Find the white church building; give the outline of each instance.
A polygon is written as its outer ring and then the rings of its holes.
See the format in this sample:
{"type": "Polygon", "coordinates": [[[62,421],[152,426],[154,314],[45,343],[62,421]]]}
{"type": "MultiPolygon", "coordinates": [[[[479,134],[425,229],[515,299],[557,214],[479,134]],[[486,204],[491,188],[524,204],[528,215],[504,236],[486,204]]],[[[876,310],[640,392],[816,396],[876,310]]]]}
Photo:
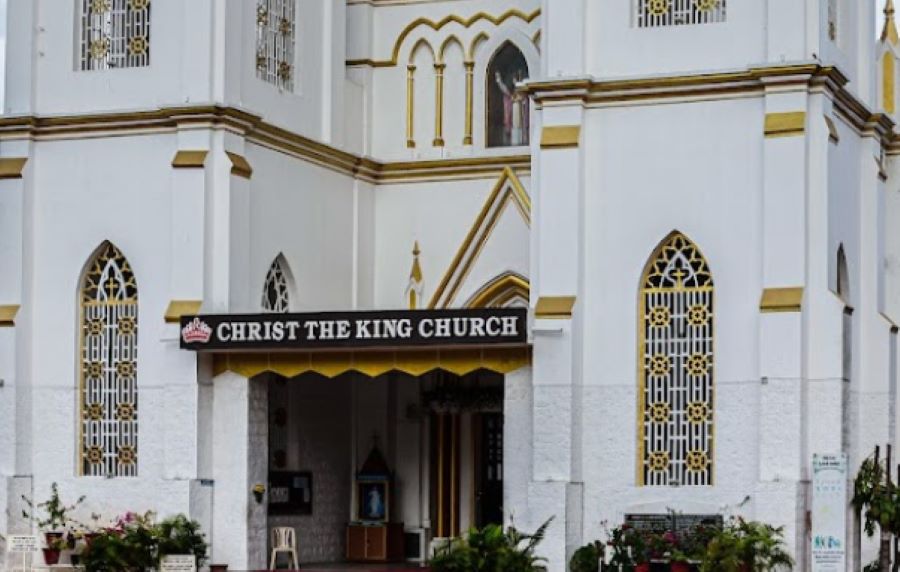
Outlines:
{"type": "MultiPolygon", "coordinates": [[[[129,510],[187,514],[201,523],[211,545],[211,561],[238,570],[265,568],[272,527],[294,527],[302,564],[426,558],[431,545],[492,522],[529,530],[555,516],[540,550],[551,572],[562,572],[572,551],[630,518],[662,514],[739,515],[782,526],[800,571],[809,563],[812,455],[847,453],[851,473],[876,445],[898,444],[898,326],[900,318],[900,138],[896,130],[900,47],[890,0],[880,42],[871,0],[8,0],[6,103],[0,122],[0,508],[0,534],[29,533],[20,497],[45,499],[56,482],[65,499],[88,498],[80,510],[110,518],[129,510]]],[[[848,570],[874,556],[847,507],[848,570]]]]}

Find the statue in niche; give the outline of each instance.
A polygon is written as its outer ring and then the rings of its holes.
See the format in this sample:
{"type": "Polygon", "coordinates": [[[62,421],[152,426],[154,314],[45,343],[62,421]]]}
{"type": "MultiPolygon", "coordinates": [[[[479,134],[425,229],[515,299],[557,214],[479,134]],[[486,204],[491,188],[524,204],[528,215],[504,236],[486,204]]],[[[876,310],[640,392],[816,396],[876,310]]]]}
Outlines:
{"type": "Polygon", "coordinates": [[[529,144],[529,117],[530,109],[528,97],[516,91],[516,84],[528,78],[528,67],[522,52],[512,44],[506,42],[493,57],[488,69],[487,147],[522,146],[529,144]]]}

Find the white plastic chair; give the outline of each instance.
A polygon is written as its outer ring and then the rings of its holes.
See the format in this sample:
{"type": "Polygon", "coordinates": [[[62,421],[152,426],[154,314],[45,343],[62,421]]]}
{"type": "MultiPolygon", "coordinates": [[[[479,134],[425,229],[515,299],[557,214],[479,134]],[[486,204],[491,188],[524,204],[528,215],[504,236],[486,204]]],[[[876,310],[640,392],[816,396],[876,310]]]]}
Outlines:
{"type": "Polygon", "coordinates": [[[288,553],[290,557],[291,570],[295,570],[299,569],[299,565],[296,547],[296,536],[295,529],[291,527],[276,527],[271,530],[272,538],[272,550],[269,570],[276,570],[277,555],[280,553],[288,553]]]}

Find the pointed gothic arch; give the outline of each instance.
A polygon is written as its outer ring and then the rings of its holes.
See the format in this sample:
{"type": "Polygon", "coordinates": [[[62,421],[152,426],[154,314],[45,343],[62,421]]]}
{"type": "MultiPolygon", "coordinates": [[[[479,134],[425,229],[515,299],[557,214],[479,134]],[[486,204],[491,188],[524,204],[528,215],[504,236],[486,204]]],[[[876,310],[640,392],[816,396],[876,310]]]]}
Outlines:
{"type": "Polygon", "coordinates": [[[78,473],[87,476],[138,476],[138,422],[137,356],[138,350],[138,287],[131,265],[121,251],[109,241],[105,241],[93,254],[82,273],[79,289],[80,313],[78,326],[80,331],[79,360],[79,444],[78,473]]]}
{"type": "Polygon", "coordinates": [[[837,251],[836,258],[835,292],[845,305],[850,306],[851,302],[848,266],[844,245],[840,244],[837,251]]]}
{"type": "Polygon", "coordinates": [[[524,146],[529,144],[530,126],[530,103],[527,96],[516,91],[516,84],[529,78],[529,65],[521,49],[514,42],[507,40],[492,55],[487,67],[486,76],[486,147],[524,146]]]}
{"type": "Polygon", "coordinates": [[[264,281],[261,302],[261,307],[264,312],[273,313],[288,313],[291,309],[291,293],[293,281],[289,265],[283,253],[279,253],[269,267],[264,281]]]}
{"type": "Polygon", "coordinates": [[[659,244],[648,260],[641,277],[638,323],[639,419],[637,484],[655,486],[696,486],[713,484],[714,457],[713,444],[714,420],[714,287],[711,271],[700,249],[681,232],[674,231],[659,244]]]}
{"type": "Polygon", "coordinates": [[[504,272],[484,285],[470,298],[464,307],[471,308],[523,307],[527,308],[529,303],[530,289],[529,281],[524,277],[514,272],[504,272]]]}

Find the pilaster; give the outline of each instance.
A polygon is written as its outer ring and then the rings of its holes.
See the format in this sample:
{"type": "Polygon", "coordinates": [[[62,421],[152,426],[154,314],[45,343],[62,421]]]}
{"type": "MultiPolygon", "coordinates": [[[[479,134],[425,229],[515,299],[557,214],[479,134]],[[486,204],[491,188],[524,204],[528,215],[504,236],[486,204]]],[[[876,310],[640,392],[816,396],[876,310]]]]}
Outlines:
{"type": "MultiPolygon", "coordinates": [[[[806,206],[808,186],[807,161],[807,140],[811,123],[820,119],[810,113],[806,83],[795,78],[792,82],[767,84],[764,104],[762,218],[763,253],[762,257],[763,291],[761,298],[759,323],[760,357],[759,483],[756,498],[757,518],[775,525],[786,527],[786,539],[794,554],[803,554],[806,546],[802,520],[798,516],[804,513],[804,481],[806,473],[804,402],[806,393],[803,358],[803,312],[808,311],[806,297],[807,211],[806,206]]],[[[779,9],[770,4],[769,12],[779,9]]]]}
{"type": "Polygon", "coordinates": [[[253,486],[267,484],[268,426],[267,392],[264,382],[258,379],[251,380],[227,371],[214,379],[213,418],[213,488],[212,549],[211,562],[228,564],[230,568],[240,570],[257,570],[265,567],[267,540],[265,498],[259,503],[254,497],[253,486]]]}
{"type": "Polygon", "coordinates": [[[545,49],[542,49],[544,70],[543,77],[554,77],[580,75],[585,73],[586,60],[585,53],[586,44],[585,39],[585,6],[586,0],[544,0],[542,4],[542,19],[544,23],[542,33],[545,49]]]}
{"type": "Polygon", "coordinates": [[[556,519],[548,530],[542,551],[549,559],[551,569],[565,569],[567,547],[579,542],[582,530],[581,513],[581,490],[570,487],[580,464],[575,438],[581,420],[576,419],[579,378],[577,299],[582,272],[583,196],[582,156],[580,147],[583,111],[579,100],[555,106],[545,105],[541,111],[541,141],[536,147],[538,168],[532,174],[537,186],[532,243],[536,253],[532,279],[532,301],[535,305],[532,407],[532,424],[542,429],[532,433],[532,481],[529,491],[529,511],[531,528],[538,526],[553,515],[556,519]]]}

